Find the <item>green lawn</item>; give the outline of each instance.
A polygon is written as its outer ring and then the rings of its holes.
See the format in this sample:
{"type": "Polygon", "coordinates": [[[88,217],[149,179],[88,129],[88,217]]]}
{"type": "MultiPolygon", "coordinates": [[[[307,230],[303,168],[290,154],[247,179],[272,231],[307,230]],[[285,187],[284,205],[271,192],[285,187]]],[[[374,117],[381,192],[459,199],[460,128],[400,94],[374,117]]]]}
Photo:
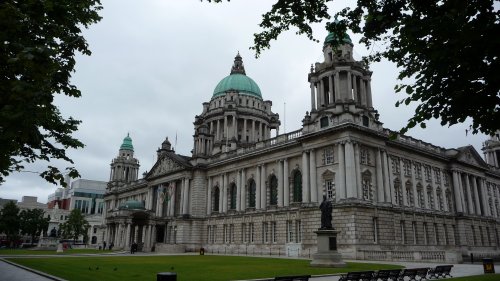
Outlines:
{"type": "Polygon", "coordinates": [[[500,274],[484,274],[486,275],[482,275],[472,276],[462,277],[446,279],[444,280],[457,281],[496,281],[500,280],[500,274]]]}
{"type": "Polygon", "coordinates": [[[131,280],[156,280],[156,273],[172,271],[177,273],[178,280],[187,280],[191,281],[202,280],[225,281],[229,280],[252,279],[289,275],[309,274],[313,275],[337,273],[341,272],[369,270],[401,268],[400,266],[377,264],[350,263],[344,268],[315,268],[309,267],[309,260],[300,260],[230,256],[216,256],[207,255],[203,256],[123,256],[89,257],[47,258],[9,258],[9,260],[71,281],[88,280],[126,281],[131,280]]]}
{"type": "Polygon", "coordinates": [[[20,249],[19,249],[0,249],[0,256],[11,255],[57,255],[80,254],[97,254],[110,253],[113,251],[105,250],[105,251],[94,249],[70,249],[66,250],[65,249],[63,253],[58,253],[54,250],[49,251],[47,250],[20,249]]]}

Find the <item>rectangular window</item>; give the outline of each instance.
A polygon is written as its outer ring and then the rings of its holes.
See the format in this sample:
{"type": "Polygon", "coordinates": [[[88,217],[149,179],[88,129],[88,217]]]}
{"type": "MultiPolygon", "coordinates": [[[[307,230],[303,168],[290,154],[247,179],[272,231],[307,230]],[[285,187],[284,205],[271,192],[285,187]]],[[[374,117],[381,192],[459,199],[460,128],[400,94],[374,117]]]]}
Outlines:
{"type": "Polygon", "coordinates": [[[477,245],[477,239],[475,231],[475,227],[473,226],[471,226],[471,230],[473,239],[473,244],[474,246],[477,245]]]}
{"type": "Polygon", "coordinates": [[[429,237],[427,224],[425,221],[423,224],[424,240],[424,244],[427,245],[429,244],[429,237]]]}
{"type": "Polygon", "coordinates": [[[242,239],[243,243],[247,243],[248,241],[247,236],[246,225],[244,222],[242,225],[242,230],[241,235],[242,233],[242,239]]]}
{"type": "Polygon", "coordinates": [[[207,227],[207,243],[211,243],[211,227],[209,224],[207,227]]]}
{"type": "Polygon", "coordinates": [[[373,237],[373,241],[375,244],[378,243],[378,218],[376,217],[375,216],[372,220],[372,227],[373,237]]]}
{"type": "Polygon", "coordinates": [[[334,162],[334,154],[333,147],[329,146],[331,147],[326,147],[323,152],[323,164],[326,165],[333,164],[334,162]]]}
{"type": "Polygon", "coordinates": [[[411,176],[411,161],[406,159],[403,161],[404,175],[407,176],[411,176]]]}
{"type": "Polygon", "coordinates": [[[435,176],[435,183],[439,183],[437,184],[441,183],[441,172],[439,168],[435,168],[434,170],[435,176]]]}
{"type": "Polygon", "coordinates": [[[459,234],[457,229],[455,225],[452,225],[452,229],[454,237],[454,245],[459,245],[459,234]]]}
{"type": "Polygon", "coordinates": [[[414,220],[412,223],[412,228],[413,240],[413,244],[416,245],[417,245],[418,241],[417,240],[417,224],[414,220]]]}
{"type": "Polygon", "coordinates": [[[263,240],[262,241],[263,243],[267,243],[269,242],[268,237],[268,224],[267,222],[263,222],[262,225],[262,236],[263,240]]]}
{"type": "Polygon", "coordinates": [[[98,205],[98,214],[102,214],[103,213],[104,203],[105,202],[99,202],[98,205]]]}
{"type": "Polygon", "coordinates": [[[254,243],[254,225],[253,223],[249,223],[249,229],[250,243],[254,243]]]}
{"type": "Polygon", "coordinates": [[[235,242],[234,235],[234,224],[231,224],[230,227],[230,243],[234,243],[235,242]]]}
{"type": "Polygon", "coordinates": [[[297,243],[301,243],[302,241],[302,229],[301,220],[297,220],[296,223],[296,228],[295,226],[296,234],[296,241],[297,243]]]}
{"type": "Polygon", "coordinates": [[[333,202],[335,202],[335,184],[333,180],[334,179],[329,179],[325,180],[326,193],[327,199],[329,199],[333,202]]]}
{"type": "Polygon", "coordinates": [[[363,148],[360,149],[360,160],[361,164],[368,165],[372,164],[371,163],[370,154],[368,149],[363,147],[363,148]]]}
{"type": "Polygon", "coordinates": [[[399,158],[395,157],[391,157],[392,173],[396,175],[399,175],[400,171],[400,167],[399,158]]]}
{"type": "Polygon", "coordinates": [[[403,221],[400,221],[401,240],[401,242],[402,244],[406,244],[407,241],[406,238],[405,221],[401,220],[403,221]]]}
{"type": "Polygon", "coordinates": [[[445,224],[443,224],[444,231],[445,245],[449,245],[450,244],[448,232],[447,225],[445,224]]]}
{"type": "Polygon", "coordinates": [[[424,165],[424,170],[425,180],[427,181],[431,181],[431,167],[426,165],[425,167],[424,165]]]}
{"type": "Polygon", "coordinates": [[[438,245],[440,244],[439,238],[438,227],[437,223],[434,223],[434,236],[435,244],[438,245]]]}
{"type": "Polygon", "coordinates": [[[213,227],[213,236],[214,238],[213,243],[216,243],[218,241],[217,237],[218,239],[217,227],[215,224],[213,227]]]}
{"type": "Polygon", "coordinates": [[[286,224],[287,228],[287,242],[289,243],[293,241],[293,226],[292,221],[288,220],[286,224]]]}
{"type": "Polygon", "coordinates": [[[492,242],[491,244],[490,231],[489,227],[486,227],[486,233],[488,246],[491,246],[492,242]]]}
{"type": "Polygon", "coordinates": [[[224,224],[223,227],[223,239],[224,243],[228,243],[229,241],[228,232],[228,228],[226,224],[224,224]]]}
{"type": "Polygon", "coordinates": [[[479,226],[479,233],[481,245],[484,246],[484,242],[483,231],[482,226],[479,226]]]}
{"type": "Polygon", "coordinates": [[[272,229],[271,227],[272,237],[272,242],[275,243],[277,242],[277,227],[276,222],[271,222],[271,225],[272,229]]]}
{"type": "Polygon", "coordinates": [[[418,179],[422,179],[421,168],[421,164],[419,163],[414,163],[413,167],[414,167],[415,178],[418,179]]]}

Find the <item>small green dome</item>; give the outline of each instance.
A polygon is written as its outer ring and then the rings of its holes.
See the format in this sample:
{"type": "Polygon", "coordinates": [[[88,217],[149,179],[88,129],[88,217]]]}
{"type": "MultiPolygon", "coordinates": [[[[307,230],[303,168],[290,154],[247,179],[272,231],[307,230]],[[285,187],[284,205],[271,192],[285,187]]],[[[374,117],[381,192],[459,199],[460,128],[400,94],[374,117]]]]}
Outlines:
{"type": "Polygon", "coordinates": [[[144,204],[142,202],[134,200],[129,200],[120,205],[119,208],[121,210],[145,210],[144,204]]]}
{"type": "Polygon", "coordinates": [[[243,74],[236,73],[228,76],[221,80],[217,85],[213,93],[213,97],[224,95],[226,91],[232,90],[237,91],[240,93],[250,95],[262,99],[262,97],[260,89],[253,79],[243,74]]]}
{"type": "MultiPolygon", "coordinates": [[[[336,38],[336,36],[334,33],[330,32],[326,37],[324,42],[324,46],[325,45],[332,43],[333,43],[336,38]]],[[[352,41],[348,34],[346,32],[343,37],[341,43],[353,45],[352,41]]]]}
{"type": "Polygon", "coordinates": [[[127,135],[123,140],[123,142],[121,146],[120,147],[121,150],[129,150],[133,151],[134,149],[132,144],[132,140],[129,136],[129,134],[127,134],[127,135]]]}

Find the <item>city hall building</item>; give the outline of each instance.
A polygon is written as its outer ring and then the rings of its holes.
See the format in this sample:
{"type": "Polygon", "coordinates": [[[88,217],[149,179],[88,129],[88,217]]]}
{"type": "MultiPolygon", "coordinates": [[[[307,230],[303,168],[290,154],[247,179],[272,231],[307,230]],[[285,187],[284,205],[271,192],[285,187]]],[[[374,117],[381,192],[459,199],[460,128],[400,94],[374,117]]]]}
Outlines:
{"type": "Polygon", "coordinates": [[[324,61],[311,67],[308,77],[311,91],[305,95],[312,105],[305,115],[300,130],[279,134],[280,118],[272,109],[272,102],[264,99],[257,84],[247,75],[240,54],[236,56],[230,74],[219,82],[213,93],[202,106],[202,112],[194,118],[194,147],[190,156],[176,154],[167,138],[161,145],[156,162],[142,178],[138,178],[139,162],[135,157],[131,137],[125,138],[116,158],[112,160],[110,180],[104,197],[106,226],[105,241],[115,247],[128,249],[133,242],[138,242],[141,251],[175,252],[196,251],[202,247],[209,252],[235,254],[310,256],[317,251],[315,230],[320,227],[320,203],[324,196],[333,203],[333,225],[339,232],[337,239],[339,251],[347,259],[415,260],[456,262],[473,253],[476,257],[500,255],[500,136],[496,135],[484,143],[485,162],[473,147],[442,148],[420,140],[401,135],[391,138],[393,132],[384,128],[372,103],[371,72],[352,57],[353,44],[348,36],[342,39],[343,43],[337,50],[332,48],[334,34],[328,34],[323,45],[324,61]]]}

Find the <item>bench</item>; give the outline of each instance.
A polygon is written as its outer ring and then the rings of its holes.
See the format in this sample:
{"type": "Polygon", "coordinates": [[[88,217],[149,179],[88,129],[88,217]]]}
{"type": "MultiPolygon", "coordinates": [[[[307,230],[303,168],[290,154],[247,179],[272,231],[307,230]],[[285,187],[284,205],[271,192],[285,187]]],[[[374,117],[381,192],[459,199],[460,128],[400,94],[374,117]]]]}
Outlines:
{"type": "Polygon", "coordinates": [[[427,274],[430,269],[431,268],[414,268],[410,269],[403,269],[398,279],[400,281],[406,280],[405,279],[405,277],[409,277],[409,280],[411,281],[422,280],[426,280],[427,278],[427,274]],[[418,280],[417,278],[418,276],[418,280]]]}
{"type": "Polygon", "coordinates": [[[454,265],[439,265],[441,266],[437,266],[433,269],[430,269],[428,273],[429,277],[429,279],[436,279],[441,278],[452,277],[451,274],[451,270],[453,266],[454,265]]]}
{"type": "Polygon", "coordinates": [[[308,281],[311,276],[312,275],[299,275],[297,276],[279,276],[274,278],[274,281],[308,281]]]}
{"type": "Polygon", "coordinates": [[[347,274],[343,275],[342,274],[339,280],[340,281],[371,281],[375,272],[373,271],[362,271],[360,272],[348,272],[347,274]]]}
{"type": "Polygon", "coordinates": [[[399,269],[394,269],[392,270],[380,270],[376,272],[375,273],[372,278],[372,281],[376,281],[380,280],[385,281],[397,281],[401,273],[401,270],[399,269]]]}

